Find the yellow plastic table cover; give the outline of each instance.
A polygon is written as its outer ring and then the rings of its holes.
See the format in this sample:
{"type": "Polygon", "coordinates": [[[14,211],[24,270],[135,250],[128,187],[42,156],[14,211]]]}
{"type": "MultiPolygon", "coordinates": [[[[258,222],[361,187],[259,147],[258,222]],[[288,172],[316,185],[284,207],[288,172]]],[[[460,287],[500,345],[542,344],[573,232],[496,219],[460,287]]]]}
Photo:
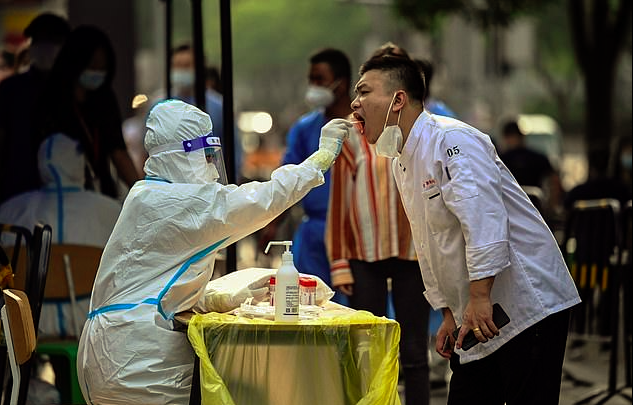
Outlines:
{"type": "Polygon", "coordinates": [[[244,405],[301,405],[320,404],[337,405],[360,404],[401,405],[397,391],[398,371],[398,346],[401,328],[397,322],[383,317],[377,317],[366,311],[348,311],[311,320],[302,320],[294,324],[280,323],[264,319],[253,319],[218,313],[196,314],[189,320],[188,337],[200,361],[201,404],[244,405]]]}

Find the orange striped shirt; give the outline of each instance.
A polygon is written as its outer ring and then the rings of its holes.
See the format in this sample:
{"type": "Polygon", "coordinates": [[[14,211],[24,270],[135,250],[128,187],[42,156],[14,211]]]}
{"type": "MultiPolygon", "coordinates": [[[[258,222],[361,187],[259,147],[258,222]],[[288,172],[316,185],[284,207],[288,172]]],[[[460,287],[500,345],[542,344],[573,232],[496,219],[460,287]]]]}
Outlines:
{"type": "Polygon", "coordinates": [[[372,262],[395,257],[407,260],[417,260],[410,229],[392,173],[392,159],[378,156],[373,145],[368,144],[365,137],[357,134],[350,137],[344,144],[341,153],[331,169],[330,196],[325,236],[325,243],[331,266],[331,278],[333,287],[353,282],[348,260],[353,259],[372,262]]]}

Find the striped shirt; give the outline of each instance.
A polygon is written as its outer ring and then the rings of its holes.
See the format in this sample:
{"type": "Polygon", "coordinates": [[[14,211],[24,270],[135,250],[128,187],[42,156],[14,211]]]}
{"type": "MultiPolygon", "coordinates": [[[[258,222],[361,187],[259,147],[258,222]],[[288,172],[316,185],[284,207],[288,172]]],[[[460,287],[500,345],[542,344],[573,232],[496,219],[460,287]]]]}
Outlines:
{"type": "Polygon", "coordinates": [[[417,260],[410,229],[392,173],[392,159],[378,156],[373,145],[368,144],[364,136],[354,134],[344,143],[342,151],[331,169],[331,181],[330,196],[325,235],[325,243],[331,266],[331,278],[333,287],[354,283],[348,261],[352,259],[371,262],[397,257],[406,260],[417,260]]]}

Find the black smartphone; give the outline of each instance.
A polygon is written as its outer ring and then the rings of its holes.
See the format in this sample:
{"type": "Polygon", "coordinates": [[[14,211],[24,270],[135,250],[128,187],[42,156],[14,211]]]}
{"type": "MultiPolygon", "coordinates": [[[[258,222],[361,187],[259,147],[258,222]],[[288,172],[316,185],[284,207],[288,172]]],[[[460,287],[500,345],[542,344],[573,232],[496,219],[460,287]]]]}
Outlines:
{"type": "MultiPolygon", "coordinates": [[[[493,311],[492,315],[493,321],[497,328],[499,329],[501,328],[510,322],[510,318],[508,316],[499,304],[495,303],[493,306],[493,311]]],[[[473,330],[470,330],[464,337],[462,345],[462,349],[466,351],[481,342],[475,337],[473,330]]],[[[459,333],[460,327],[457,327],[453,333],[454,339],[457,339],[459,333]]]]}

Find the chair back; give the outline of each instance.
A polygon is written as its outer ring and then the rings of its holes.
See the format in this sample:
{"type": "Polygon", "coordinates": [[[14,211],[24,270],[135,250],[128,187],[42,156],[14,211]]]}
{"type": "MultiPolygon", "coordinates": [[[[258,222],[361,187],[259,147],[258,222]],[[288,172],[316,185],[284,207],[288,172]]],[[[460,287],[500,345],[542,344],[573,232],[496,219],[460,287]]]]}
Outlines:
{"type": "Polygon", "coordinates": [[[33,356],[36,346],[36,334],[29,302],[27,295],[23,291],[12,289],[4,289],[3,294],[3,299],[5,303],[2,307],[2,323],[7,345],[8,357],[11,370],[11,378],[3,381],[3,389],[5,381],[13,386],[9,397],[7,390],[3,390],[3,402],[10,398],[10,405],[25,404],[27,395],[33,361],[33,356]]]}
{"type": "Polygon", "coordinates": [[[29,299],[33,316],[33,320],[37,334],[41,310],[49,267],[50,251],[52,240],[52,230],[50,225],[38,223],[34,228],[32,243],[31,271],[27,273],[25,291],[29,299]]]}
{"type": "MultiPolygon", "coordinates": [[[[17,364],[21,365],[30,359],[36,348],[36,341],[35,330],[30,306],[28,298],[24,292],[16,289],[4,289],[3,293],[8,324],[7,325],[12,340],[15,359],[17,364]]],[[[5,335],[7,333],[5,328],[5,335]]]]}
{"type": "Polygon", "coordinates": [[[2,243],[2,249],[6,255],[14,275],[13,288],[24,290],[25,289],[27,273],[31,267],[31,250],[32,234],[28,229],[23,227],[9,224],[0,224],[0,243],[2,243]]]}
{"type": "Polygon", "coordinates": [[[51,244],[51,254],[44,298],[47,299],[71,299],[71,293],[77,297],[88,296],[91,294],[94,281],[99,265],[103,249],[98,247],[67,244],[51,244]],[[66,280],[65,284],[62,280],[66,280]]]}
{"type": "Polygon", "coordinates": [[[72,315],[68,320],[72,334],[78,341],[83,326],[75,316],[79,310],[77,299],[90,297],[94,281],[99,265],[103,249],[98,247],[66,244],[52,244],[51,249],[51,256],[45,291],[44,300],[61,300],[70,302],[72,315]]]}
{"type": "Polygon", "coordinates": [[[597,335],[605,336],[609,334],[609,307],[607,299],[612,289],[620,287],[619,266],[621,250],[620,202],[614,199],[577,200],[568,216],[564,235],[563,248],[571,274],[576,284],[583,303],[574,310],[573,322],[575,331],[580,334],[597,335]]]}

